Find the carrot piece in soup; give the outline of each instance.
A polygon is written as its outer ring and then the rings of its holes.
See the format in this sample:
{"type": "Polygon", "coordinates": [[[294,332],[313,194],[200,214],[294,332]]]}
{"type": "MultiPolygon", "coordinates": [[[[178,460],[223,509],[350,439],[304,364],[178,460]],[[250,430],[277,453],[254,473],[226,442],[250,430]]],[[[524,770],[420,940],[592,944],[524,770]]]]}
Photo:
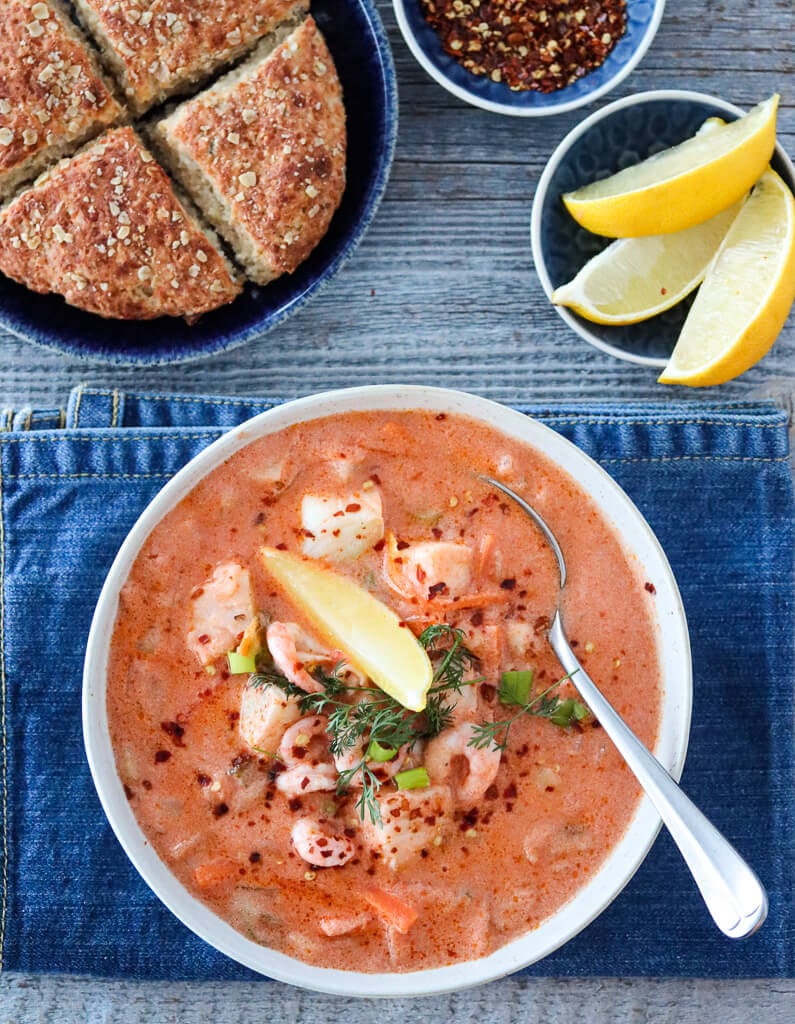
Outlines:
{"type": "Polygon", "coordinates": [[[227,858],[221,858],[198,865],[194,871],[194,877],[197,884],[201,889],[212,888],[237,876],[239,869],[237,863],[227,858]]]}
{"type": "Polygon", "coordinates": [[[386,922],[394,927],[402,934],[406,934],[418,918],[417,910],[392,893],[380,889],[372,888],[364,891],[363,896],[368,903],[386,922]]]}

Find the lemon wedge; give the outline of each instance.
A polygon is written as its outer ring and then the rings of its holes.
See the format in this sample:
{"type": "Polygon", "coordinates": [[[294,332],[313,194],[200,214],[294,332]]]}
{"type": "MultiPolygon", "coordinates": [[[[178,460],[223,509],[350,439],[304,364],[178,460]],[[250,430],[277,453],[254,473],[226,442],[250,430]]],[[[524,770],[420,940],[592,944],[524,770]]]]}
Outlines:
{"type": "Polygon", "coordinates": [[[775,95],[737,120],[719,127],[708,133],[701,133],[640,163],[563,196],[564,203],[575,220],[589,231],[615,238],[647,236],[680,231],[707,220],[739,200],[764,172],[775,147],[776,117],[779,96],[775,95]]]}
{"type": "Polygon", "coordinates": [[[269,547],[262,547],[261,555],[265,568],[282,586],[307,617],[321,638],[344,653],[352,666],[364,672],[375,684],[409,710],[423,711],[432,681],[433,669],[427,654],[394,612],[353,581],[315,562],[269,547]]]}
{"type": "Polygon", "coordinates": [[[610,325],[626,325],[645,320],[666,310],[682,300],[701,283],[708,267],[742,205],[741,200],[703,223],[675,233],[617,240],[589,261],[571,281],[556,289],[551,296],[553,304],[566,306],[591,322],[610,325]]]}
{"type": "Polygon", "coordinates": [[[757,184],[729,230],[706,276],[685,323],[669,362],[659,379],[660,382],[699,386],[719,384],[738,376],[761,359],[771,347],[784,323],[795,298],[795,199],[781,178],[769,168],[757,184]]]}

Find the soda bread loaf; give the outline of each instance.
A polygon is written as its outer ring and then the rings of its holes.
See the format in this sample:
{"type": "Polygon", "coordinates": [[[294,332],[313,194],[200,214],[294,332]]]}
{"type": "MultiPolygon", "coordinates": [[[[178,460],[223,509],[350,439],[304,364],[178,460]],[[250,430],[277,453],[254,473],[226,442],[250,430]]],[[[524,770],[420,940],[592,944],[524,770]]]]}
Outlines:
{"type": "Polygon", "coordinates": [[[66,159],[0,211],[0,271],[39,293],[58,292],[71,304],[104,317],[131,319],[149,319],[164,315],[193,318],[234,299],[242,289],[218,245],[175,194],[171,182],[129,126],[111,130],[70,159],[66,159]]]}
{"type": "Polygon", "coordinates": [[[137,116],[170,96],[207,80],[215,71],[241,56],[282,21],[303,16],[308,8],[308,0],[74,0],[79,16],[98,42],[106,62],[120,82],[133,114],[137,116]]]}
{"type": "Polygon", "coordinates": [[[184,103],[155,127],[159,150],[174,175],[191,194],[214,227],[229,242],[250,278],[263,285],[284,273],[292,273],[326,233],[345,189],[346,140],[345,117],[341,88],[332,57],[311,15],[274,48],[270,40],[259,47],[252,58],[211,88],[184,103]]]}
{"type": "Polygon", "coordinates": [[[38,292],[60,294],[72,305],[105,317],[147,319],[165,315],[191,319],[233,300],[242,290],[241,278],[230,261],[232,256],[251,279],[263,285],[298,268],[326,233],[345,189],[346,129],[342,90],[330,52],[303,0],[74,0],[126,96],[128,110],[136,115],[166,97],[197,82],[255,45],[254,55],[215,84],[149,127],[150,138],[186,192],[185,199],[131,127],[105,129],[128,117],[101,72],[90,47],[57,0],[2,0],[4,37],[0,42],[0,201],[9,200],[0,210],[0,272],[38,292]],[[229,256],[199,209],[230,244],[229,256]],[[97,142],[79,147],[104,131],[97,142]]]}
{"type": "Polygon", "coordinates": [[[121,119],[123,113],[85,40],[58,3],[50,0],[2,0],[0,19],[0,200],[8,198],[24,182],[32,179],[67,153],[121,119]]]}

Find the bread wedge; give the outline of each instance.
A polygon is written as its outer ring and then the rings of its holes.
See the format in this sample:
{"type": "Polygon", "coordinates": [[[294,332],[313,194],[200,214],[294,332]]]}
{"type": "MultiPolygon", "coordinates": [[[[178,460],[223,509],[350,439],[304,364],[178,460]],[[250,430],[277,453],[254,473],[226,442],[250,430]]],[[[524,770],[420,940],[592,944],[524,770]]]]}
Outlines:
{"type": "Polygon", "coordinates": [[[308,7],[308,0],[145,0],[74,0],[78,15],[101,49],[103,58],[123,89],[133,115],[139,116],[154,105],[177,93],[204,82],[216,71],[242,56],[282,21],[302,17],[308,7]]]}
{"type": "Polygon", "coordinates": [[[90,48],[61,6],[53,0],[2,0],[0,15],[0,200],[10,197],[17,189],[86,141],[122,119],[123,113],[90,48]]]}
{"type": "Polygon", "coordinates": [[[156,126],[154,142],[167,166],[192,196],[214,227],[226,238],[249,277],[262,285],[296,269],[324,236],[346,188],[346,125],[341,87],[331,55],[313,19],[309,17],[273,49],[273,41],[264,42],[252,58],[209,89],[181,105],[156,126]]]}
{"type": "Polygon", "coordinates": [[[64,160],[0,211],[0,271],[39,293],[59,293],[72,305],[110,319],[150,319],[165,315],[191,319],[233,300],[242,289],[218,245],[175,193],[170,180],[130,127],[111,130],[69,160],[64,160]]]}

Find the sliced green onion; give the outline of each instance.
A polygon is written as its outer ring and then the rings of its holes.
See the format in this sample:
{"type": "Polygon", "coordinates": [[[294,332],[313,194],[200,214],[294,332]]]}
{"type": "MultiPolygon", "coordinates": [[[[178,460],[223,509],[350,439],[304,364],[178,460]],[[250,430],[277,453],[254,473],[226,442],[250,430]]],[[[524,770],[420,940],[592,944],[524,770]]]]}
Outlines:
{"type": "Polygon", "coordinates": [[[549,720],[554,724],[564,728],[570,727],[574,721],[582,721],[589,713],[588,709],[582,703],[570,698],[561,702],[553,714],[549,716],[549,720]]]}
{"type": "Polygon", "coordinates": [[[426,788],[431,784],[427,770],[423,767],[418,767],[397,773],[393,778],[399,790],[405,790],[426,788]]]}
{"type": "Polygon", "coordinates": [[[535,672],[532,668],[523,670],[503,672],[498,696],[501,704],[523,706],[528,703],[533,685],[535,672]]]}
{"type": "Polygon", "coordinates": [[[256,661],[254,656],[245,656],[240,654],[235,651],[229,651],[227,654],[229,669],[232,674],[250,674],[256,672],[256,661]]]}
{"type": "Polygon", "coordinates": [[[371,740],[365,755],[365,760],[370,761],[374,761],[380,763],[387,762],[393,759],[397,753],[396,749],[381,746],[376,740],[371,740]]]}
{"type": "Polygon", "coordinates": [[[581,703],[582,702],[575,701],[574,711],[574,715],[577,721],[581,721],[588,717],[590,713],[588,707],[581,703]]]}

